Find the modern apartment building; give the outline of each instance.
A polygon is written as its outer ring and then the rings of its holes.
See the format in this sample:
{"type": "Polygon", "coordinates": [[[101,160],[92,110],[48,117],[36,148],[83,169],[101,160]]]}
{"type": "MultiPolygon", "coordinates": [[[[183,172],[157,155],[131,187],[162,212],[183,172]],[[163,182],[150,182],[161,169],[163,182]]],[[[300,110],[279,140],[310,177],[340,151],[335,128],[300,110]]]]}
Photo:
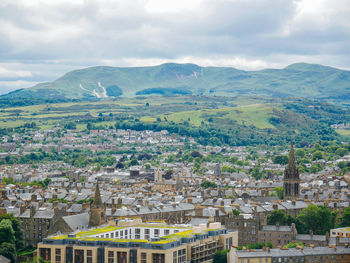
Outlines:
{"type": "Polygon", "coordinates": [[[143,223],[139,220],[132,220],[121,220],[116,224],[112,224],[82,232],[66,235],[48,237],[38,244],[38,253],[40,257],[51,262],[92,263],[154,263],[211,262],[214,254],[217,251],[230,248],[238,244],[238,232],[229,232],[218,223],[214,223],[193,227],[182,225],[171,226],[160,223],[143,223]]]}

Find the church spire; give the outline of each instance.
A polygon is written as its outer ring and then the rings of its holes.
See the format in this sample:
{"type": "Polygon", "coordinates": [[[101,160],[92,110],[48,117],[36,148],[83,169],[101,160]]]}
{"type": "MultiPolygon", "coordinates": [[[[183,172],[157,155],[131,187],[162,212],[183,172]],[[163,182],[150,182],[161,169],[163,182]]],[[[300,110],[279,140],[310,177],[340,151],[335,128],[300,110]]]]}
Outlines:
{"type": "Polygon", "coordinates": [[[296,164],[294,152],[293,142],[293,138],[291,138],[291,142],[289,155],[288,164],[288,170],[289,170],[293,173],[295,170],[296,172],[296,164]]]}
{"type": "Polygon", "coordinates": [[[299,171],[297,167],[294,153],[293,140],[292,138],[291,140],[291,144],[290,148],[288,164],[284,172],[284,199],[287,200],[294,200],[298,198],[299,196],[299,185],[300,181],[299,176],[299,171]]]}
{"type": "Polygon", "coordinates": [[[97,181],[94,198],[93,203],[90,208],[89,215],[89,226],[93,227],[94,226],[98,226],[102,224],[106,223],[107,219],[106,214],[106,209],[102,202],[101,197],[98,180],[97,181]]]}
{"type": "Polygon", "coordinates": [[[97,182],[95,192],[95,194],[93,204],[94,207],[102,207],[102,201],[100,192],[99,188],[99,184],[97,180],[97,182]]]}

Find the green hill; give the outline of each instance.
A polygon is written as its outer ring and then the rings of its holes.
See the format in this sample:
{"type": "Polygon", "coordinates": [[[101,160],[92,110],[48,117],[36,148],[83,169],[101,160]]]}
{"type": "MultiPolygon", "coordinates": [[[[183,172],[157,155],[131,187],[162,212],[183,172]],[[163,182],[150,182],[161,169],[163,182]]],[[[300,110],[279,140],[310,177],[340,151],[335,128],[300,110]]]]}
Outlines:
{"type": "Polygon", "coordinates": [[[221,96],[258,95],[268,97],[298,97],[339,100],[345,101],[350,99],[350,71],[347,71],[320,65],[301,63],[293,64],[283,69],[268,69],[257,71],[246,71],[225,67],[202,67],[192,64],[182,64],[169,63],[150,67],[113,67],[101,66],[72,71],[52,82],[42,83],[30,88],[19,90],[0,96],[0,99],[17,99],[21,98],[32,99],[62,100],[69,99],[84,99],[114,97],[133,97],[137,95],[161,95],[165,96],[180,95],[216,95],[221,96]]]}

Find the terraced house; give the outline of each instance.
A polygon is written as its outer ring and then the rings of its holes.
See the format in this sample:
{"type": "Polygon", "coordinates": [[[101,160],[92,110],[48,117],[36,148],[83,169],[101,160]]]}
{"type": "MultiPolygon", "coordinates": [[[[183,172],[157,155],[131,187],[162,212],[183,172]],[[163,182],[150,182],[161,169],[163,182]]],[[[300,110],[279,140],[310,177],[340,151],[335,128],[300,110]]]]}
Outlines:
{"type": "Polygon", "coordinates": [[[116,224],[112,222],[103,227],[67,235],[48,237],[38,244],[38,252],[41,258],[53,262],[92,263],[154,263],[211,262],[213,256],[216,251],[230,248],[233,246],[237,246],[238,238],[237,232],[229,232],[218,223],[211,223],[208,227],[204,224],[196,227],[190,227],[183,225],[170,226],[163,223],[144,223],[140,220],[134,219],[125,219],[120,221],[116,224]]]}

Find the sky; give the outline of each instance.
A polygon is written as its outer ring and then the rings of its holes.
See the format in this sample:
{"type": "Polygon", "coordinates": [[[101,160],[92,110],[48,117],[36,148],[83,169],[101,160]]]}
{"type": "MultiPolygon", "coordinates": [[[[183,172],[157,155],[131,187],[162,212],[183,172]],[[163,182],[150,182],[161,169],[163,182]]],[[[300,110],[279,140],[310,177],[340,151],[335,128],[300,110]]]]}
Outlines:
{"type": "Polygon", "coordinates": [[[300,62],[322,64],[350,70],[350,0],[167,0],[6,0],[0,0],[0,94],[19,88],[27,88],[40,82],[53,81],[69,71],[81,68],[100,65],[117,66],[151,66],[167,62],[194,63],[203,66],[224,66],[247,70],[257,70],[267,68],[282,68],[290,64],[300,62]]]}

